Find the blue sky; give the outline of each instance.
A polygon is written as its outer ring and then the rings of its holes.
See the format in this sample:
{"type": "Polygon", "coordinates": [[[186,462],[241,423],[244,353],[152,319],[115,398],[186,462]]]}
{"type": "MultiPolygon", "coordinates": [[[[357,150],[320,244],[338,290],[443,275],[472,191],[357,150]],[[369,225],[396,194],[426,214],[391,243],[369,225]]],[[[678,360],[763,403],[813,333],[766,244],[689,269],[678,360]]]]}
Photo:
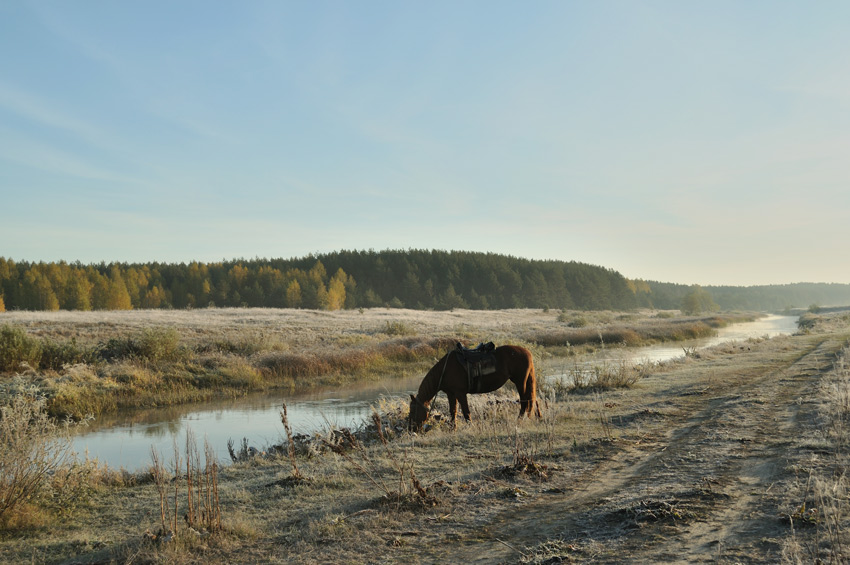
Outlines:
{"type": "Polygon", "coordinates": [[[456,249],[600,264],[630,277],[682,283],[750,285],[806,281],[850,283],[850,33],[850,2],[731,2],[629,1],[243,2],[29,2],[0,0],[0,257],[33,261],[214,261],[244,257],[290,257],[343,249],[456,249]]]}

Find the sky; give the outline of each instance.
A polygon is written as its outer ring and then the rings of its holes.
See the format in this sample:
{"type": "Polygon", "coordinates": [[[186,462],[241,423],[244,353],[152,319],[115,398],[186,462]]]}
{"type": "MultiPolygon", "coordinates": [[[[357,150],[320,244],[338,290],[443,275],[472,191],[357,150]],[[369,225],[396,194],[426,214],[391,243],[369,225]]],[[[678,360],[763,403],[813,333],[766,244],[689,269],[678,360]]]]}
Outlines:
{"type": "Polygon", "coordinates": [[[850,281],[850,1],[718,1],[379,1],[50,1],[0,0],[0,256],[18,261],[177,262],[296,257],[339,250],[430,249],[490,252],[532,259],[575,261],[611,268],[629,278],[702,285],[746,285],[850,281]]]}

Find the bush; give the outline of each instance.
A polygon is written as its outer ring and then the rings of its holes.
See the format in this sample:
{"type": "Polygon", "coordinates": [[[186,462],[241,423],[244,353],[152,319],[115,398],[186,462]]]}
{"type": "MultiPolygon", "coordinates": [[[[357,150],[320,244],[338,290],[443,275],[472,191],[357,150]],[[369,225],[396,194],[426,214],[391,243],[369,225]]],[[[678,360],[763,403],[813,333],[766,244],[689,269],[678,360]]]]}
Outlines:
{"type": "Polygon", "coordinates": [[[635,346],[642,343],[642,337],[636,331],[626,328],[607,328],[603,329],[593,328],[572,328],[574,329],[548,332],[539,332],[530,336],[529,340],[539,345],[552,347],[557,346],[603,345],[610,344],[616,345],[623,344],[630,346],[635,346]]]}
{"type": "Polygon", "coordinates": [[[415,334],[415,330],[404,322],[396,321],[387,321],[386,326],[383,332],[384,333],[389,336],[407,336],[415,334]]]}
{"type": "Polygon", "coordinates": [[[68,342],[55,342],[48,340],[42,343],[42,355],[39,366],[43,369],[61,370],[65,365],[86,364],[93,364],[97,361],[97,356],[94,350],[83,348],[77,345],[76,340],[74,339],[68,342]]]}
{"type": "Polygon", "coordinates": [[[179,336],[177,331],[173,328],[151,328],[143,331],[138,341],[138,355],[148,361],[154,363],[162,362],[177,361],[181,359],[183,355],[183,351],[179,345],[179,336]]]}
{"type": "Polygon", "coordinates": [[[173,328],[152,328],[143,330],[137,338],[112,338],[98,348],[98,356],[105,361],[112,361],[123,359],[137,358],[152,363],[179,361],[184,358],[186,350],[179,345],[179,333],[173,328]]]}
{"type": "Polygon", "coordinates": [[[72,456],[70,436],[60,433],[60,427],[45,413],[45,397],[32,392],[15,396],[10,404],[0,408],[0,527],[4,528],[15,523],[16,514],[21,513],[43,487],[48,479],[72,456]]]}
{"type": "Polygon", "coordinates": [[[26,363],[35,368],[39,365],[42,355],[42,348],[39,341],[27,335],[23,329],[5,325],[0,330],[0,371],[7,372],[17,371],[22,363],[26,363]]]}

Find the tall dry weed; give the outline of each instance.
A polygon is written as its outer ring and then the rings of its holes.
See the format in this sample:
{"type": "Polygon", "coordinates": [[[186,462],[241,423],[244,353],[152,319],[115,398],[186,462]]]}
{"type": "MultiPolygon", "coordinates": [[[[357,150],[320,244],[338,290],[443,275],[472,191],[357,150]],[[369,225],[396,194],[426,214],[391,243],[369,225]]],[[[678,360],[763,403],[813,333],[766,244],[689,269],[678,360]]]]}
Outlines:
{"type": "Polygon", "coordinates": [[[158,542],[169,541],[179,534],[180,521],[179,517],[184,506],[183,516],[186,527],[204,535],[222,530],[222,516],[219,489],[219,466],[214,450],[205,439],[204,446],[204,460],[203,464],[193,432],[189,431],[186,437],[185,452],[181,452],[175,440],[173,447],[173,455],[170,472],[158,451],[152,447],[150,473],[156,487],[160,510],[160,529],[158,533],[150,535],[151,539],[158,542]],[[185,477],[185,495],[181,495],[181,486],[185,477]],[[183,464],[185,460],[185,475],[183,464]]]}
{"type": "Polygon", "coordinates": [[[14,523],[14,514],[22,511],[45,485],[49,478],[73,459],[72,444],[66,427],[56,423],[46,412],[46,399],[34,389],[28,393],[15,396],[8,405],[0,408],[0,528],[14,523]]]}

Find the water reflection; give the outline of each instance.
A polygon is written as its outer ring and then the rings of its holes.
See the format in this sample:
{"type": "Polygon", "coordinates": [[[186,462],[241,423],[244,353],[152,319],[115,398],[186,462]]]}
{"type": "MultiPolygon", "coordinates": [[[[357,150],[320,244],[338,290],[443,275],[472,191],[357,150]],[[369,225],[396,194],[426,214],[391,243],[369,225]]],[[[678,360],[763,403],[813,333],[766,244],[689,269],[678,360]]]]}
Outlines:
{"type": "MultiPolygon", "coordinates": [[[[624,361],[630,363],[659,362],[685,356],[685,350],[699,349],[715,346],[726,342],[765,337],[775,337],[779,335],[790,335],[797,331],[797,316],[768,315],[753,322],[734,324],[718,330],[715,336],[672,343],[664,343],[640,348],[608,347],[599,350],[594,354],[582,360],[581,364],[590,367],[608,363],[617,364],[624,361]]],[[[576,362],[572,360],[549,368],[552,375],[556,376],[566,374],[575,369],[576,362]]]]}
{"type": "Polygon", "coordinates": [[[351,385],[346,391],[334,390],[313,392],[307,395],[255,395],[200,404],[134,410],[104,417],[90,424],[74,441],[76,453],[108,463],[110,467],[123,467],[129,470],[139,470],[151,464],[151,447],[164,455],[163,460],[169,461],[176,441],[181,451],[185,450],[186,432],[190,428],[200,444],[206,439],[222,461],[228,460],[227,443],[230,438],[238,445],[246,437],[250,444],[259,448],[281,442],[285,435],[280,418],[281,404],[286,401],[289,420],[294,433],[311,433],[328,427],[355,426],[369,416],[372,406],[382,397],[401,397],[416,390],[422,376],[415,376],[376,383],[351,385]]]}
{"type": "MultiPolygon", "coordinates": [[[[222,462],[228,460],[227,442],[230,438],[238,445],[245,436],[253,446],[261,447],[280,442],[285,436],[279,414],[282,403],[286,402],[291,426],[295,433],[311,433],[329,426],[354,426],[368,418],[372,406],[382,397],[401,397],[416,391],[422,375],[388,381],[350,385],[344,390],[320,391],[305,395],[257,395],[200,404],[134,410],[100,418],[75,439],[75,451],[113,466],[135,471],[151,465],[151,447],[159,451],[166,462],[171,459],[175,440],[181,450],[185,450],[186,430],[190,428],[200,443],[207,439],[222,462]]],[[[721,329],[716,337],[635,349],[607,348],[597,353],[590,363],[628,361],[635,362],[664,360],[682,356],[685,348],[702,348],[733,340],[793,333],[796,329],[796,316],[769,316],[755,322],[734,325],[721,329]]],[[[549,365],[547,373],[558,375],[558,367],[549,365]]],[[[574,361],[562,364],[561,370],[572,369],[574,361]]]]}

